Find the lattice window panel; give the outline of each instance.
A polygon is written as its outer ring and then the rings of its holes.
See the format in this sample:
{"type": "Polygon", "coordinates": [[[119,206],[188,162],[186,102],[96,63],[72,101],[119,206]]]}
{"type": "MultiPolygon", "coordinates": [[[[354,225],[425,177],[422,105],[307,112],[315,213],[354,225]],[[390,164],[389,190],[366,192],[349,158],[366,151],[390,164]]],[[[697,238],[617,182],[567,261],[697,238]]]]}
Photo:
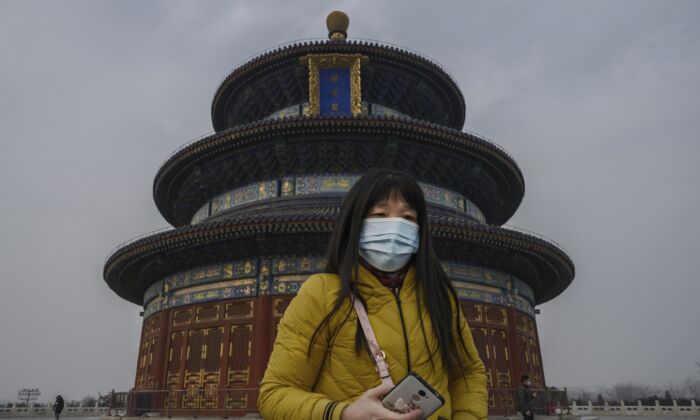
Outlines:
{"type": "Polygon", "coordinates": [[[528,330],[528,320],[524,315],[516,313],[516,329],[519,331],[527,332],[528,330]]]}
{"type": "Polygon", "coordinates": [[[251,299],[246,301],[242,301],[227,303],[225,309],[225,319],[244,319],[253,317],[254,302],[251,299]]]}
{"type": "Polygon", "coordinates": [[[537,344],[535,340],[531,338],[528,338],[528,344],[530,356],[530,359],[532,363],[532,368],[530,373],[531,379],[533,386],[538,387],[544,387],[543,372],[541,364],[539,358],[539,353],[537,344]]]}
{"type": "Polygon", "coordinates": [[[221,365],[221,360],[223,353],[223,326],[206,330],[205,335],[205,346],[203,358],[204,364],[203,368],[207,372],[219,372],[221,365]]]}
{"type": "Polygon", "coordinates": [[[498,329],[490,329],[492,356],[492,364],[495,375],[494,377],[496,386],[501,387],[507,387],[511,386],[511,380],[507,335],[506,331],[498,329]]]}
{"type": "Polygon", "coordinates": [[[204,329],[190,330],[189,334],[186,357],[186,362],[184,384],[186,392],[183,398],[183,408],[199,408],[200,397],[199,389],[202,385],[203,381],[202,372],[203,358],[203,354],[205,346],[204,339],[204,329]]]}
{"type": "Polygon", "coordinates": [[[150,341],[148,352],[147,363],[145,369],[145,377],[146,375],[145,383],[146,387],[152,388],[155,384],[155,368],[154,359],[158,357],[159,343],[159,337],[153,337],[150,341]]]}
{"type": "Polygon", "coordinates": [[[188,372],[199,372],[202,368],[202,358],[204,350],[204,332],[203,328],[198,330],[193,330],[189,331],[189,337],[187,349],[186,370],[188,372]]]}
{"type": "Polygon", "coordinates": [[[461,305],[463,312],[465,316],[469,322],[483,322],[482,305],[471,302],[466,301],[462,301],[460,305],[461,305]]]}
{"type": "Polygon", "coordinates": [[[253,328],[251,324],[243,325],[231,325],[229,348],[228,353],[228,375],[227,377],[229,385],[247,385],[250,379],[250,364],[252,352],[252,332],[253,328]]]}
{"type": "Polygon", "coordinates": [[[196,309],[197,313],[196,318],[196,322],[216,321],[219,317],[219,305],[209,305],[207,306],[203,306],[196,309]]]}
{"type": "Polygon", "coordinates": [[[190,323],[192,316],[191,317],[191,312],[190,308],[185,310],[178,310],[174,312],[173,317],[173,326],[185,325],[190,323]]]}
{"type": "Polygon", "coordinates": [[[506,309],[494,306],[485,305],[485,316],[486,322],[493,324],[499,325],[503,325],[503,326],[507,325],[507,320],[506,309]]]}
{"type": "Polygon", "coordinates": [[[171,334],[170,347],[168,357],[168,369],[167,367],[168,374],[179,374],[183,361],[184,350],[185,332],[183,331],[179,331],[171,334]]]}

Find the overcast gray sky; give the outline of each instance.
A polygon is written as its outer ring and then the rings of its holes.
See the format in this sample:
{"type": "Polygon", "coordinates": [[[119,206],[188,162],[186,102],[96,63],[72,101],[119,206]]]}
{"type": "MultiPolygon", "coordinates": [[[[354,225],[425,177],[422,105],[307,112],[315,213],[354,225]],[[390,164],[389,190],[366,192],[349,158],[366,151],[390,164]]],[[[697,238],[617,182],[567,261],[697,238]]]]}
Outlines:
{"type": "Polygon", "coordinates": [[[492,139],[517,159],[526,179],[526,197],[510,224],[545,234],[565,246],[574,257],[578,276],[562,296],[542,306],[538,319],[547,385],[606,387],[622,380],[661,385],[685,379],[700,358],[700,285],[696,266],[700,253],[700,177],[696,163],[700,149],[700,1],[443,1],[439,2],[371,1],[312,2],[212,1],[4,1],[0,2],[0,370],[0,399],[13,398],[21,387],[39,387],[48,399],[60,391],[67,399],[133,386],[141,324],[138,306],[122,301],[108,289],[101,276],[104,259],[118,243],[166,225],[152,202],[151,185],[158,166],[175,148],[211,130],[210,103],[220,80],[247,57],[290,40],[326,36],[325,15],[336,7],[350,14],[349,36],[382,40],[419,51],[444,65],[459,83],[468,103],[466,128],[492,139]]]}

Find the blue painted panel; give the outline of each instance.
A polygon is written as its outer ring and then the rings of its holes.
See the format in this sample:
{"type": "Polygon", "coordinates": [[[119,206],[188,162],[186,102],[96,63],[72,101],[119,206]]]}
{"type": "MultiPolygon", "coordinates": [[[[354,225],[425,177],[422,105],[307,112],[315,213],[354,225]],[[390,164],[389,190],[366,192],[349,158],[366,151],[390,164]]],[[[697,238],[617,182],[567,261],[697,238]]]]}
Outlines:
{"type": "Polygon", "coordinates": [[[320,116],[338,116],[343,115],[348,116],[352,115],[351,107],[350,72],[350,68],[331,68],[327,69],[319,69],[319,92],[320,116]]]}

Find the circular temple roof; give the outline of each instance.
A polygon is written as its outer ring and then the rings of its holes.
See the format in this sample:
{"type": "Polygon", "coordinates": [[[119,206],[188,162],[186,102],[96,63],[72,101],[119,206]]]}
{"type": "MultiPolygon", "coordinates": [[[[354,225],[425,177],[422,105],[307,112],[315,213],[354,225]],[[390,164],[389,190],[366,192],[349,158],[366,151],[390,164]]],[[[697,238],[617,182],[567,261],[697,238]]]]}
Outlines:
{"type": "Polygon", "coordinates": [[[215,94],[211,108],[213,127],[217,131],[264,118],[281,109],[308,101],[308,70],[300,63],[300,58],[308,54],[362,54],[370,59],[361,67],[362,100],[390,107],[411,117],[461,129],[465,120],[465,103],[463,95],[452,77],[438,64],[416,53],[397,47],[376,42],[357,40],[342,41],[326,40],[316,40],[283,46],[257,56],[234,70],[223,80],[215,94]]]}
{"type": "Polygon", "coordinates": [[[309,118],[305,117],[260,121],[222,131],[187,145],[177,151],[161,166],[154,180],[153,193],[158,209],[167,221],[176,226],[188,225],[196,211],[214,196],[246,184],[276,177],[330,173],[361,174],[374,166],[389,166],[409,172],[419,181],[447,188],[464,195],[483,212],[487,223],[500,225],[506,222],[518,208],[524,194],[524,178],[515,161],[498,146],[477,136],[427,122],[406,118],[362,117],[309,118]]]}
{"type": "MultiPolygon", "coordinates": [[[[227,260],[233,255],[242,258],[270,255],[323,255],[339,207],[318,205],[314,207],[280,207],[266,211],[248,212],[223,220],[182,227],[154,234],[123,245],[108,257],[104,267],[104,277],[108,284],[120,297],[141,305],[146,288],[165,276],[189,268],[227,260]]],[[[520,232],[498,227],[466,222],[460,218],[431,215],[431,230],[438,253],[442,258],[501,270],[511,273],[527,283],[533,290],[537,305],[558,296],[570,283],[574,276],[574,263],[565,251],[550,241],[520,232]]]]}

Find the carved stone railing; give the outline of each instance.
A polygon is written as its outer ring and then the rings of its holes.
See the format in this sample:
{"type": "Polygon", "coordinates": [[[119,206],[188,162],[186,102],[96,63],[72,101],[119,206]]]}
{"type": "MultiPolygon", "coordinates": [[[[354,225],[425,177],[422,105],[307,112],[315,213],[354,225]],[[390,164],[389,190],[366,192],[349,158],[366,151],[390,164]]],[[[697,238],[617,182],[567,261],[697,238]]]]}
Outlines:
{"type": "Polygon", "coordinates": [[[606,402],[604,405],[594,405],[591,401],[586,405],[579,405],[574,401],[570,407],[572,415],[612,416],[696,416],[700,416],[700,407],[696,404],[695,400],[691,400],[691,406],[684,406],[678,405],[676,400],[673,400],[672,405],[663,405],[657,400],[654,405],[643,405],[639,400],[636,405],[626,405],[624,401],[620,401],[620,405],[611,405],[606,402]]]}
{"type": "MultiPolygon", "coordinates": [[[[19,407],[14,404],[10,407],[0,407],[0,418],[7,418],[42,417],[53,417],[54,415],[52,404],[28,407],[22,406],[19,407]]],[[[96,404],[93,406],[64,407],[61,413],[61,417],[92,417],[103,416],[108,413],[108,407],[96,404]]]]}

